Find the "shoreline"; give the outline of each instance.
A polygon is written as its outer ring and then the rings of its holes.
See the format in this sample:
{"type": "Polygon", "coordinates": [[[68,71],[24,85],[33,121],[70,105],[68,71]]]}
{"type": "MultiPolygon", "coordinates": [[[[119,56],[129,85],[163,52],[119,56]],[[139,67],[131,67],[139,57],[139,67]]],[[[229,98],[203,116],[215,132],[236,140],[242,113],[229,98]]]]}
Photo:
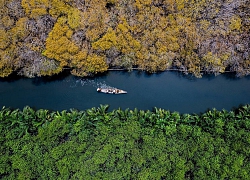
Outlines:
{"type": "MultiPolygon", "coordinates": [[[[174,71],[185,72],[190,73],[184,70],[176,69],[170,68],[172,69],[167,69],[163,71],[157,71],[153,73],[157,73],[169,71],[174,71]]],[[[129,71],[128,69],[124,69],[120,68],[120,69],[111,68],[106,71],[129,71]]],[[[148,72],[148,71],[138,68],[131,68],[131,70],[136,70],[141,71],[148,72]]],[[[234,73],[237,71],[225,71],[219,74],[228,73],[234,73]]],[[[199,71],[202,72],[208,72],[204,70],[201,70],[203,71],[199,71]]],[[[209,74],[213,74],[215,73],[211,73],[209,74]]]]}
{"type": "MultiPolygon", "coordinates": [[[[125,71],[130,72],[136,70],[134,71],[139,71],[151,74],[160,73],[171,71],[176,72],[181,72],[185,75],[193,75],[198,78],[202,78],[202,76],[200,77],[195,76],[194,73],[191,73],[185,70],[177,69],[174,68],[166,69],[163,71],[150,72],[142,69],[140,68],[133,68],[129,69],[121,68],[110,68],[103,72],[99,72],[90,76],[82,76],[84,77],[92,77],[98,75],[103,75],[108,72],[111,71],[125,71]]],[[[73,69],[74,68],[66,67],[61,69],[63,70],[60,73],[56,74],[54,74],[50,76],[49,75],[43,76],[27,77],[27,78],[44,77],[53,77],[58,75],[61,74],[65,73],[67,70],[69,74],[74,75],[70,73],[71,69],[72,71],[73,69]]],[[[199,72],[202,74],[200,75],[207,74],[213,75],[215,76],[226,73],[236,73],[236,71],[225,71],[221,73],[208,72],[204,70],[203,70],[199,72]]],[[[19,75],[18,74],[19,71],[13,71],[12,76],[15,72],[18,77],[25,77],[27,76],[19,75]]],[[[4,79],[9,77],[12,75],[10,75],[6,77],[1,77],[2,80],[2,78],[4,79]]],[[[249,75],[245,75],[241,77],[248,76],[249,75]]],[[[82,77],[81,76],[77,76],[80,77],[82,77]]]]}

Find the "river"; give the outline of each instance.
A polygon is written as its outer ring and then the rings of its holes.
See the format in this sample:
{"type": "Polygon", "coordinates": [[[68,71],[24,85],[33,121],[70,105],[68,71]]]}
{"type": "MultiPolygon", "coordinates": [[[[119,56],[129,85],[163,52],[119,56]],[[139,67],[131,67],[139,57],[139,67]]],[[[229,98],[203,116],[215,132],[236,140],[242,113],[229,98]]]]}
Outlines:
{"type": "Polygon", "coordinates": [[[227,73],[219,76],[209,75],[205,75],[199,79],[192,76],[185,76],[178,72],[173,72],[169,71],[150,75],[144,72],[132,71],[134,72],[115,71],[111,71],[103,75],[92,78],[81,78],[66,74],[66,73],[51,77],[37,77],[32,79],[21,77],[13,76],[6,78],[0,78],[0,106],[22,109],[26,105],[36,109],[45,109],[62,111],[72,108],[80,110],[84,110],[93,107],[97,107],[101,104],[110,104],[110,110],[119,108],[126,109],[126,108],[133,109],[151,110],[155,107],[161,108],[172,111],[177,111],[181,113],[200,113],[213,108],[220,110],[224,109],[231,110],[245,104],[250,103],[250,77],[237,78],[231,73],[227,73]],[[119,88],[127,91],[129,94],[117,95],[100,93],[96,92],[96,87],[107,86],[119,88]]]}

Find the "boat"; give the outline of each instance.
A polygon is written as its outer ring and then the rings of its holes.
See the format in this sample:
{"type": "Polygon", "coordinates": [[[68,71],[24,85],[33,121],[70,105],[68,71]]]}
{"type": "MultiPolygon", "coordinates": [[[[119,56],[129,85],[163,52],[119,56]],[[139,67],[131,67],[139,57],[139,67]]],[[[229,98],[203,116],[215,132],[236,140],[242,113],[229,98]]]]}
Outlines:
{"type": "Polygon", "coordinates": [[[122,89],[112,88],[97,88],[97,92],[100,92],[110,94],[127,94],[127,91],[121,90],[122,89]]]}

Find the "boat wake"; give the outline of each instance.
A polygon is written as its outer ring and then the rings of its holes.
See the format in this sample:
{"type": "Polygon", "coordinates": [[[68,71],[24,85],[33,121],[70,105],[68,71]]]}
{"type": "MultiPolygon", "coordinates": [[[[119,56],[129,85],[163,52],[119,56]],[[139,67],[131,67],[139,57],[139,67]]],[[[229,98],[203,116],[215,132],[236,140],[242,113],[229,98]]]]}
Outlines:
{"type": "Polygon", "coordinates": [[[110,88],[116,88],[114,87],[113,87],[107,84],[105,81],[101,82],[97,82],[96,80],[83,79],[79,79],[75,81],[73,85],[69,86],[72,88],[73,88],[81,86],[91,86],[97,88],[105,88],[103,89],[110,88]]]}

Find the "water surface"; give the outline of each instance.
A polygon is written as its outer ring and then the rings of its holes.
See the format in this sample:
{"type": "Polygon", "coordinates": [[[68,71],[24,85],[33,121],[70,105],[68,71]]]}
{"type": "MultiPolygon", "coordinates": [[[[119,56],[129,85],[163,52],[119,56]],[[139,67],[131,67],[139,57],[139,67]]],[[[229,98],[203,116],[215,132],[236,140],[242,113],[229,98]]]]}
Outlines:
{"type": "Polygon", "coordinates": [[[33,79],[17,77],[4,78],[0,79],[0,106],[4,106],[14,108],[22,108],[27,105],[36,109],[44,108],[45,109],[62,111],[61,110],[73,108],[83,110],[93,107],[97,107],[101,104],[110,104],[110,110],[120,108],[124,109],[128,108],[132,109],[136,108],[146,110],[151,110],[155,107],[163,108],[172,111],[178,111],[181,113],[197,113],[204,112],[209,109],[215,108],[219,110],[225,109],[228,110],[245,104],[250,103],[250,77],[239,78],[235,78],[233,74],[226,74],[217,76],[211,75],[205,75],[200,79],[190,76],[185,76],[177,72],[165,72],[157,74],[148,75],[147,73],[135,71],[131,72],[115,71],[111,71],[104,75],[93,78],[81,78],[70,75],[62,75],[51,77],[33,78],[33,79]],[[96,87],[107,86],[119,88],[128,91],[128,94],[120,95],[105,94],[96,92],[96,87]]]}

